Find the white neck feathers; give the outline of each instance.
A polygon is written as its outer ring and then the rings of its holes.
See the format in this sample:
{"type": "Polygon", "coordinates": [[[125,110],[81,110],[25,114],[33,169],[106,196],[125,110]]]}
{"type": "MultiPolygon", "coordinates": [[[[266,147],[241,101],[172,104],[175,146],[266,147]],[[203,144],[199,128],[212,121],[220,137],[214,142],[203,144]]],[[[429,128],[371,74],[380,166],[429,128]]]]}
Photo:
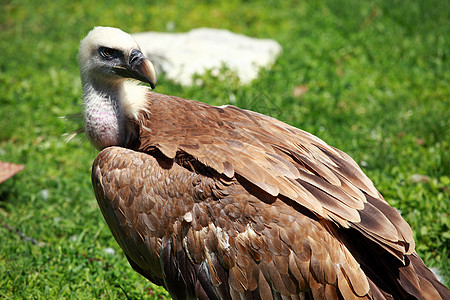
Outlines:
{"type": "Polygon", "coordinates": [[[147,86],[139,85],[136,81],[128,80],[123,82],[121,89],[121,102],[124,113],[127,118],[133,120],[137,120],[139,113],[143,110],[145,110],[148,102],[147,96],[149,91],[147,86]]]}

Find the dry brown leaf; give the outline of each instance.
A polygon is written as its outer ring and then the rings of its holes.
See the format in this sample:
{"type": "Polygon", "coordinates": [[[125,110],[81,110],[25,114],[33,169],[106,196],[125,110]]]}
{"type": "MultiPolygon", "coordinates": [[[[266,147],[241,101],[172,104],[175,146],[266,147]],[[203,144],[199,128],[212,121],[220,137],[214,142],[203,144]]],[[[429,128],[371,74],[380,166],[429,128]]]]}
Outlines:
{"type": "Polygon", "coordinates": [[[299,85],[295,87],[293,93],[294,97],[300,98],[300,97],[308,91],[308,87],[305,85],[299,85]]]}
{"type": "Polygon", "coordinates": [[[12,163],[4,162],[0,161],[0,183],[1,183],[5,181],[16,174],[17,173],[24,169],[24,165],[21,165],[12,163]]]}

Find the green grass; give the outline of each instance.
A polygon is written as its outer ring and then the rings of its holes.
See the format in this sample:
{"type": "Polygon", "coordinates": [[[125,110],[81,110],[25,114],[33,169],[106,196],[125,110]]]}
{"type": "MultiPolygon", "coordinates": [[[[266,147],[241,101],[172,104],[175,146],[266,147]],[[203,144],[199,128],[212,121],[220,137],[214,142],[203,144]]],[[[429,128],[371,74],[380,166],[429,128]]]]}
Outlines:
{"type": "Polygon", "coordinates": [[[205,75],[203,85],[184,88],[160,78],[157,91],[216,104],[228,104],[231,93],[236,97],[235,105],[273,116],[317,135],[329,143],[347,152],[359,163],[391,205],[398,207],[413,229],[418,252],[428,265],[438,267],[444,275],[446,286],[450,283],[449,186],[450,70],[449,66],[450,8],[445,1],[418,0],[410,1],[331,1],[151,1],[134,1],[128,4],[113,0],[103,4],[92,1],[3,1],[1,5],[0,24],[0,160],[25,164],[25,170],[0,186],[0,298],[27,299],[157,298],[168,296],[133,271],[112,237],[98,209],[90,183],[90,166],[97,153],[84,138],[67,143],[62,135],[80,127],[79,121],[65,121],[57,117],[81,112],[81,91],[76,56],[79,40],[95,25],[117,26],[128,32],[151,30],[165,31],[168,22],[175,22],[175,31],[185,31],[198,27],[223,28],[256,37],[275,39],[283,45],[283,53],[270,71],[261,71],[261,76],[249,86],[239,86],[233,78],[223,82],[205,75]],[[430,183],[413,183],[410,178],[414,173],[430,177],[430,183]],[[42,247],[21,238],[17,231],[46,244],[42,247]],[[300,96],[293,96],[296,86],[306,86],[307,92],[300,96]],[[114,248],[115,254],[107,254],[104,248],[114,248]]]}

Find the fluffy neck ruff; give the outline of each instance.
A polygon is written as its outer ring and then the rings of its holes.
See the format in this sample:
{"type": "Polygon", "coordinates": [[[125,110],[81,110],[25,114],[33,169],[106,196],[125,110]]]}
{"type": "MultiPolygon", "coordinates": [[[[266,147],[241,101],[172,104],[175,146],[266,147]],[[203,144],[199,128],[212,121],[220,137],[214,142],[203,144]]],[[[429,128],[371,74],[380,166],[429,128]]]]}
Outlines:
{"type": "Polygon", "coordinates": [[[138,85],[136,82],[123,80],[107,83],[103,82],[99,83],[92,80],[83,80],[83,91],[85,130],[90,142],[99,150],[109,146],[125,146],[137,135],[134,131],[133,121],[137,120],[141,110],[145,108],[147,87],[138,85]]]}

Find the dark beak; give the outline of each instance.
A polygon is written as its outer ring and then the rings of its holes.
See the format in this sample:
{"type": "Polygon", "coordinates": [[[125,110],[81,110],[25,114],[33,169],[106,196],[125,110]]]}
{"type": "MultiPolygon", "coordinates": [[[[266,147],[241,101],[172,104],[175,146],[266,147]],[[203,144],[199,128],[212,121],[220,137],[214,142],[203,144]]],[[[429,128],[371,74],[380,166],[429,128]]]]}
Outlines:
{"type": "Polygon", "coordinates": [[[130,52],[128,64],[115,66],[114,70],[117,75],[127,78],[131,78],[136,79],[143,82],[149,83],[152,89],[154,89],[156,85],[157,81],[157,74],[155,69],[151,61],[146,58],[140,50],[135,49],[130,52]]]}

